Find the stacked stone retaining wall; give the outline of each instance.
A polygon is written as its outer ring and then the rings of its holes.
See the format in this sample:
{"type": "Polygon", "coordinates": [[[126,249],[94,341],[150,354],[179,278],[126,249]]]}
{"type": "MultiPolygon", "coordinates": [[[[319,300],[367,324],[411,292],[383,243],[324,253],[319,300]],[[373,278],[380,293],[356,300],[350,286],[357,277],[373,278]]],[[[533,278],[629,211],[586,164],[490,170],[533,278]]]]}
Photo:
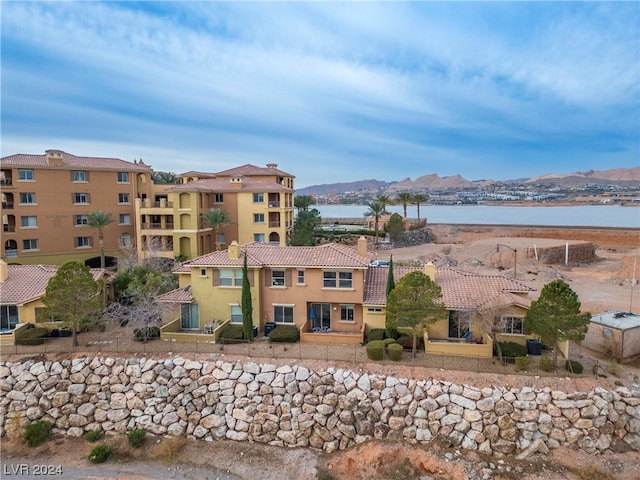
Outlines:
{"type": "Polygon", "coordinates": [[[9,422],[25,418],[29,421],[46,420],[54,424],[55,432],[76,437],[94,428],[112,434],[142,428],[155,435],[190,436],[205,440],[228,439],[294,447],[309,447],[330,452],[374,439],[388,439],[427,443],[438,437],[458,447],[490,454],[498,453],[511,454],[527,448],[540,439],[550,448],[573,446],[589,452],[601,452],[623,442],[635,450],[640,450],[640,391],[620,387],[612,391],[598,387],[588,392],[569,393],[547,389],[494,387],[479,388],[430,379],[404,379],[333,368],[315,371],[302,366],[218,360],[198,361],[178,357],[161,359],[94,356],[58,361],[27,361],[19,363],[0,363],[0,436],[4,436],[9,422]]]}

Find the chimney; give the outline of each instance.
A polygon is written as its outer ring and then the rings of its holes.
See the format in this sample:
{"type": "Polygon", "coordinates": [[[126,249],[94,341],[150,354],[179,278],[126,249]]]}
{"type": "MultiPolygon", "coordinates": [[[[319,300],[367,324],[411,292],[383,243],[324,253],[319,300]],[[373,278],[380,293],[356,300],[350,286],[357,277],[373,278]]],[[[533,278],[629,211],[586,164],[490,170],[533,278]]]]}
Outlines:
{"type": "Polygon", "coordinates": [[[243,181],[244,181],[243,177],[231,177],[230,180],[230,184],[231,188],[236,189],[242,189],[243,187],[243,181]]]}
{"type": "Polygon", "coordinates": [[[424,266],[424,271],[423,273],[429,277],[433,282],[435,282],[436,272],[436,268],[434,264],[430,261],[424,266]]]}
{"type": "Polygon", "coordinates": [[[8,278],[8,265],[4,261],[0,259],[0,282],[5,282],[8,278]]]}
{"type": "Polygon", "coordinates": [[[368,252],[367,239],[363,236],[362,236],[358,239],[357,244],[357,251],[358,255],[363,256],[367,256],[368,252]]]}
{"type": "Polygon", "coordinates": [[[277,168],[277,164],[273,163],[270,163],[266,165],[268,169],[269,168],[271,169],[275,169],[277,168]]]}
{"type": "Polygon", "coordinates": [[[235,240],[229,245],[228,250],[228,258],[231,259],[236,259],[240,258],[240,246],[236,240],[235,240]]]}
{"type": "Polygon", "coordinates": [[[59,150],[46,150],[45,152],[48,166],[49,165],[57,165],[59,166],[64,164],[63,159],[63,152],[59,150]]]}

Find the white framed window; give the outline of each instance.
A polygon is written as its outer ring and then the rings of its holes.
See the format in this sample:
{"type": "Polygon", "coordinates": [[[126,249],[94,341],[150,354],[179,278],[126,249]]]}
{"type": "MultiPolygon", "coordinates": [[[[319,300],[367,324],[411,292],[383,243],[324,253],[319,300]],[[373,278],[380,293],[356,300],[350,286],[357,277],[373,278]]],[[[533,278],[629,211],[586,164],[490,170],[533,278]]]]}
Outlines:
{"type": "Polygon", "coordinates": [[[297,284],[301,285],[304,284],[305,284],[305,270],[297,270],[297,284]]]}
{"type": "Polygon", "coordinates": [[[205,268],[201,268],[200,271],[200,276],[203,277],[207,277],[207,272],[205,268]]]}
{"type": "Polygon", "coordinates": [[[36,195],[35,193],[27,192],[21,192],[19,195],[20,204],[36,204],[36,195]]]}
{"type": "Polygon", "coordinates": [[[31,251],[38,250],[39,248],[38,243],[38,239],[23,239],[23,250],[26,251],[31,251]]]}
{"type": "Polygon", "coordinates": [[[78,248],[90,248],[91,246],[91,237],[83,236],[81,237],[75,237],[75,247],[78,248]]]}
{"type": "Polygon", "coordinates": [[[230,322],[233,323],[238,324],[242,324],[243,320],[242,315],[242,310],[240,306],[241,305],[233,304],[235,305],[230,305],[230,322]]]}
{"type": "Polygon", "coordinates": [[[118,203],[121,204],[129,204],[129,194],[127,193],[119,193],[118,196],[118,203]]]}
{"type": "Polygon", "coordinates": [[[271,285],[274,286],[284,286],[286,285],[285,276],[285,271],[283,270],[271,270],[271,285]]]}
{"type": "Polygon", "coordinates": [[[24,228],[37,228],[37,217],[35,216],[22,216],[21,219],[21,227],[24,228]]]}
{"type": "Polygon", "coordinates": [[[224,203],[224,197],[222,193],[215,193],[214,196],[214,203],[224,203]]]}
{"type": "Polygon", "coordinates": [[[524,317],[506,316],[502,318],[503,333],[512,334],[524,334],[524,317]]]}
{"type": "Polygon", "coordinates": [[[264,203],[264,193],[253,193],[253,203],[264,203]]]}
{"type": "Polygon", "coordinates": [[[129,177],[128,172],[118,172],[117,175],[117,183],[129,183],[129,177]]]}
{"type": "Polygon", "coordinates": [[[87,181],[87,176],[85,171],[74,171],[73,174],[73,182],[80,183],[86,183],[87,181]]]}
{"type": "Polygon", "coordinates": [[[254,234],[254,242],[261,243],[265,243],[265,234],[254,234]]]}
{"type": "Polygon", "coordinates": [[[354,312],[354,305],[341,305],[341,314],[340,321],[347,322],[353,322],[355,321],[354,312]]]}
{"type": "Polygon", "coordinates": [[[73,196],[73,203],[76,204],[89,204],[89,195],[86,193],[74,193],[73,196]]]}
{"type": "Polygon", "coordinates": [[[242,287],[242,271],[239,269],[219,269],[219,277],[218,286],[229,286],[242,287]]]}
{"type": "Polygon", "coordinates": [[[265,220],[265,218],[264,213],[254,213],[253,215],[253,219],[254,223],[259,224],[264,224],[265,220]]]}
{"type": "Polygon", "coordinates": [[[294,322],[294,305],[274,305],[274,323],[293,324],[294,322]]]}
{"type": "Polygon", "coordinates": [[[122,233],[120,237],[120,245],[123,247],[130,247],[131,245],[131,237],[129,233],[122,233]]]}
{"type": "Polygon", "coordinates": [[[78,226],[87,225],[88,225],[88,216],[86,215],[75,215],[74,218],[74,225],[78,226]]]}
{"type": "Polygon", "coordinates": [[[31,169],[19,169],[18,172],[18,180],[21,181],[34,181],[34,171],[31,169]]]}
{"type": "Polygon", "coordinates": [[[119,217],[119,224],[124,225],[130,225],[131,223],[131,215],[129,214],[120,214],[119,217]]]}
{"type": "Polygon", "coordinates": [[[328,288],[352,288],[353,283],[352,280],[352,272],[348,271],[342,271],[338,272],[334,271],[323,271],[323,287],[328,288]]]}

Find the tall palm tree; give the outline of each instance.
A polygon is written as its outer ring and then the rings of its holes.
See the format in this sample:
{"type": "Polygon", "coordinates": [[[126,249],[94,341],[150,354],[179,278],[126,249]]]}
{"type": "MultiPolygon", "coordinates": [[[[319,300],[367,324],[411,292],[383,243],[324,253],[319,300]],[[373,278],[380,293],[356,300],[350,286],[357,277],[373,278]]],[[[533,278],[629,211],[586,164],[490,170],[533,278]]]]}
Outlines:
{"type": "Polygon", "coordinates": [[[167,185],[179,183],[179,178],[175,173],[171,172],[153,172],[152,179],[154,183],[159,185],[163,184],[167,185]]]}
{"type": "Polygon", "coordinates": [[[400,192],[397,196],[396,198],[396,202],[402,204],[403,208],[404,218],[407,218],[407,205],[411,203],[412,203],[413,195],[409,192],[400,192]]]}
{"type": "Polygon", "coordinates": [[[384,214],[384,207],[379,201],[375,201],[368,204],[369,210],[363,214],[367,217],[374,217],[375,241],[376,245],[378,242],[378,228],[380,216],[384,214]]]}
{"type": "Polygon", "coordinates": [[[316,203],[315,198],[311,195],[299,195],[294,198],[294,207],[298,210],[298,214],[301,211],[308,211],[309,207],[316,203]]]}
{"type": "Polygon", "coordinates": [[[98,210],[91,213],[87,215],[87,226],[98,230],[98,234],[100,247],[101,263],[101,268],[105,269],[105,260],[104,237],[104,228],[105,228],[114,221],[112,214],[98,210]]]}
{"type": "Polygon", "coordinates": [[[428,195],[421,193],[415,193],[417,194],[413,194],[412,203],[416,205],[417,207],[417,215],[419,221],[420,219],[420,205],[426,203],[429,199],[428,195]]]}
{"type": "Polygon", "coordinates": [[[224,210],[216,208],[212,208],[206,212],[201,214],[202,217],[206,225],[212,228],[214,236],[216,248],[216,251],[220,249],[219,232],[220,230],[231,223],[231,219],[229,214],[224,210]]]}
{"type": "Polygon", "coordinates": [[[377,196],[376,201],[382,204],[384,212],[385,214],[386,212],[386,207],[393,204],[393,201],[389,195],[383,194],[381,194],[377,196]]]}

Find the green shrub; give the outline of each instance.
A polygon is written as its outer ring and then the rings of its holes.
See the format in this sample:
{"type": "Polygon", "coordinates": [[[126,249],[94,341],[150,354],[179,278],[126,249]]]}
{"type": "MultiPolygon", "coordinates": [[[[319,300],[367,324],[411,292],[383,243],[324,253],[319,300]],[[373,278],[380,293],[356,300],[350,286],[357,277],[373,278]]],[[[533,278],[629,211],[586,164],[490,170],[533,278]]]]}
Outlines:
{"type": "Polygon", "coordinates": [[[93,448],[88,456],[89,461],[93,463],[103,463],[108,459],[111,454],[111,449],[108,445],[102,444],[93,448]]]}
{"type": "Polygon", "coordinates": [[[617,377],[620,377],[622,373],[622,368],[620,364],[614,360],[613,360],[607,363],[607,371],[611,374],[617,377]]]}
{"type": "Polygon", "coordinates": [[[503,358],[506,363],[514,363],[516,357],[520,357],[527,356],[527,351],[526,347],[521,345],[514,342],[499,342],[503,358]]]}
{"type": "Polygon", "coordinates": [[[383,341],[384,346],[387,347],[391,344],[396,343],[395,339],[391,338],[385,338],[383,341]]]}
{"type": "Polygon", "coordinates": [[[49,438],[53,425],[49,422],[42,420],[37,421],[27,425],[24,436],[26,442],[29,447],[34,447],[39,445],[45,442],[49,438]]]}
{"type": "Polygon", "coordinates": [[[375,329],[371,329],[369,332],[368,337],[368,341],[383,340],[385,335],[385,329],[381,329],[377,328],[375,329]]]}
{"type": "Polygon", "coordinates": [[[566,370],[567,370],[576,374],[581,374],[583,371],[583,366],[580,362],[573,360],[566,360],[565,365],[566,370]]]}
{"type": "Polygon", "coordinates": [[[269,342],[292,343],[296,343],[299,339],[299,331],[297,327],[292,325],[278,325],[275,329],[270,332],[268,338],[269,342]]]}
{"type": "MultiPolygon", "coordinates": [[[[396,342],[406,349],[412,349],[413,347],[413,337],[405,334],[399,336],[396,340],[396,342]]],[[[423,338],[419,337],[417,339],[417,348],[420,348],[421,343],[423,340],[423,338]]]]}
{"type": "Polygon", "coordinates": [[[531,361],[529,357],[525,356],[519,356],[515,358],[515,361],[516,369],[520,371],[526,370],[529,366],[531,361]]]}
{"type": "Polygon", "coordinates": [[[367,354],[368,358],[372,360],[383,360],[384,350],[385,346],[383,340],[375,340],[369,342],[366,346],[367,354]]]}
{"type": "Polygon", "coordinates": [[[546,372],[550,372],[553,371],[553,362],[551,358],[547,357],[541,357],[539,361],[539,367],[542,371],[546,372]]]}
{"type": "Polygon", "coordinates": [[[136,328],[133,332],[135,341],[145,341],[145,334],[147,340],[151,340],[155,339],[160,338],[160,328],[156,326],[152,326],[144,328],[136,328]]]}
{"type": "Polygon", "coordinates": [[[243,340],[243,329],[242,325],[237,325],[227,324],[221,331],[217,339],[222,343],[231,343],[241,341],[243,340]]]}
{"type": "Polygon", "coordinates": [[[128,442],[131,446],[135,448],[139,448],[143,446],[145,441],[146,435],[146,429],[135,429],[127,433],[128,442]]]}
{"type": "Polygon", "coordinates": [[[397,339],[400,335],[399,331],[395,328],[393,327],[389,327],[385,329],[385,338],[390,338],[397,339]]]}
{"type": "Polygon", "coordinates": [[[21,345],[41,345],[45,343],[45,339],[49,334],[49,329],[45,327],[37,327],[24,330],[21,332],[19,338],[16,339],[16,344],[21,345]]]}
{"type": "Polygon", "coordinates": [[[402,358],[403,348],[400,344],[396,343],[392,343],[387,346],[387,351],[390,359],[394,361],[400,361],[402,358]]]}
{"type": "Polygon", "coordinates": [[[97,429],[93,429],[86,432],[84,436],[85,440],[89,441],[90,442],[94,442],[98,440],[101,436],[102,435],[101,431],[97,429]]]}

